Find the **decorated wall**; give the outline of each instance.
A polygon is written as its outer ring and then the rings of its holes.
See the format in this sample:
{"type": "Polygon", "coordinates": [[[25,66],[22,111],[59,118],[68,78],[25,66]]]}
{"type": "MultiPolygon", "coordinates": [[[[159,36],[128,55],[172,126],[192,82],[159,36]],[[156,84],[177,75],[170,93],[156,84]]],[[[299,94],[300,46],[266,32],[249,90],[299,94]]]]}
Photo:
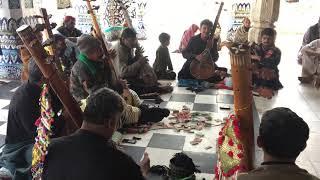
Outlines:
{"type": "MultiPolygon", "coordinates": [[[[58,24],[57,28],[62,25],[63,18],[68,14],[77,18],[76,27],[85,33],[89,32],[92,25],[90,16],[87,12],[86,2],[81,0],[0,0],[0,44],[3,55],[0,55],[0,79],[20,79],[22,63],[18,52],[18,46],[19,44],[18,37],[15,31],[17,27],[23,24],[29,24],[33,26],[38,22],[31,16],[39,14],[39,9],[42,7],[46,8],[48,13],[53,15],[50,21],[58,24]]],[[[134,2],[129,9],[134,10],[134,15],[132,18],[134,26],[138,32],[138,37],[146,38],[145,25],[143,21],[144,9],[146,7],[146,3],[139,2],[142,0],[127,0],[134,2]]],[[[104,32],[108,27],[112,25],[108,19],[109,19],[107,6],[110,0],[97,0],[91,3],[94,5],[99,5],[100,7],[96,14],[102,30],[104,32]]],[[[52,30],[55,34],[58,31],[52,30]]]]}

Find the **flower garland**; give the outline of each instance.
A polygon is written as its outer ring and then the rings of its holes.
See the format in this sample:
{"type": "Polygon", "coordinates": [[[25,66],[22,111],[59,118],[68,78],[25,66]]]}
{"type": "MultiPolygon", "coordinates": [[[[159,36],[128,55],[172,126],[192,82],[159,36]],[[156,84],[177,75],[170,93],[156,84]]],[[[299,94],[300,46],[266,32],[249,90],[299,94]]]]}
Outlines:
{"type": "Polygon", "coordinates": [[[51,106],[51,99],[49,93],[48,85],[44,84],[42,88],[43,88],[39,101],[40,106],[41,110],[41,115],[34,124],[37,126],[37,135],[35,139],[35,143],[33,148],[32,157],[32,168],[31,168],[33,179],[40,180],[43,172],[43,167],[45,159],[45,155],[46,156],[48,152],[48,148],[50,141],[50,137],[52,134],[52,124],[54,121],[53,116],[54,118],[54,113],[51,106]]]}
{"type": "Polygon", "coordinates": [[[240,140],[241,135],[240,132],[240,121],[234,114],[230,115],[226,122],[225,126],[223,127],[219,133],[218,144],[218,162],[216,167],[215,168],[215,179],[219,180],[223,177],[222,176],[226,177],[230,177],[234,175],[240,170],[244,170],[246,168],[239,164],[244,156],[243,146],[240,140]]]}

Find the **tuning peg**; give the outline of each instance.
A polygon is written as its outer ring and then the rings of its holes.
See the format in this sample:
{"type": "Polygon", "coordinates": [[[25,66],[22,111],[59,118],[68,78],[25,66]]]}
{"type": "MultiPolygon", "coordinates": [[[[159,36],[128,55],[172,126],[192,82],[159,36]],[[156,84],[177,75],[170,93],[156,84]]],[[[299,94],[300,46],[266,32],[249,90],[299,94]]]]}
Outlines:
{"type": "Polygon", "coordinates": [[[43,18],[43,17],[39,15],[35,15],[32,17],[39,19],[39,18],[43,18]]]}
{"type": "Polygon", "coordinates": [[[51,25],[51,29],[53,29],[58,25],[55,23],[51,23],[50,27],[51,25]]]}
{"type": "Polygon", "coordinates": [[[35,27],[36,31],[43,31],[45,29],[45,25],[43,24],[36,24],[35,27]]]}
{"type": "Polygon", "coordinates": [[[92,6],[94,10],[97,10],[101,7],[99,6],[94,5],[92,6]]]}
{"type": "Polygon", "coordinates": [[[48,17],[48,19],[52,18],[52,14],[49,14],[48,17]]]}

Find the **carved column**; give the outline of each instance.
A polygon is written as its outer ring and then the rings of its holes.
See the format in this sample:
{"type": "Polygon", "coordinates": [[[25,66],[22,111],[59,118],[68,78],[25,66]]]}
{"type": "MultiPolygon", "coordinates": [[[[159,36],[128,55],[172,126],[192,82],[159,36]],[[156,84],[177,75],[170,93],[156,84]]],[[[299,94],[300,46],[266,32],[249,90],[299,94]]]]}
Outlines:
{"type": "Polygon", "coordinates": [[[280,4],[280,0],[256,0],[253,7],[251,14],[252,27],[249,32],[249,41],[259,43],[260,41],[260,37],[261,33],[264,28],[275,28],[274,23],[278,20],[280,4]]]}

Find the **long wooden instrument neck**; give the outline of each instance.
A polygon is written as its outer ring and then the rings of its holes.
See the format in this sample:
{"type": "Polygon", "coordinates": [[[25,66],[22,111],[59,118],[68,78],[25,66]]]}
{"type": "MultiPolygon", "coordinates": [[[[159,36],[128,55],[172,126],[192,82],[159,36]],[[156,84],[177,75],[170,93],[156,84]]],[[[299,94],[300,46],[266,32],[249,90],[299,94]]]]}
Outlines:
{"type": "Polygon", "coordinates": [[[209,44],[208,43],[207,48],[212,48],[213,44],[215,40],[214,41],[214,36],[219,20],[222,10],[223,6],[224,6],[224,2],[221,2],[220,5],[218,12],[215,19],[211,33],[210,38],[208,42],[209,44]]]}

